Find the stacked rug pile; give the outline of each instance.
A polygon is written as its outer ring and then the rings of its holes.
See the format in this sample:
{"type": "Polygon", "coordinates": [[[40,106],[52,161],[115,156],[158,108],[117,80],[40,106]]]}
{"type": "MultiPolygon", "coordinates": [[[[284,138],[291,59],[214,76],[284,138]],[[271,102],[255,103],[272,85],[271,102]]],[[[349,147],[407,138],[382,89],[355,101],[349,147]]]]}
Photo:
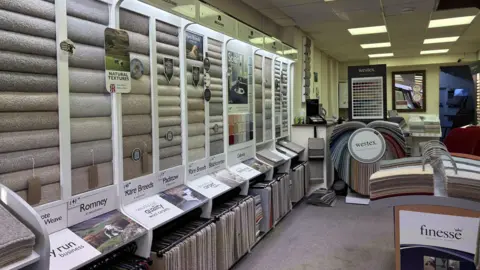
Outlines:
{"type": "Polygon", "coordinates": [[[410,116],[409,119],[408,123],[409,127],[411,133],[439,133],[441,128],[440,123],[440,121],[437,115],[420,115],[418,116],[410,116]]]}
{"type": "Polygon", "coordinates": [[[480,161],[471,159],[454,157],[457,169],[457,173],[456,174],[452,162],[445,160],[443,162],[445,168],[445,172],[447,176],[446,188],[448,196],[453,197],[463,198],[473,200],[480,201],[480,161]]]}
{"type": "Polygon", "coordinates": [[[35,235],[22,223],[17,219],[6,209],[0,205],[0,254],[0,268],[21,260],[31,255],[35,244],[35,235]]]}
{"type": "Polygon", "coordinates": [[[352,157],[348,149],[348,142],[350,137],[355,130],[362,128],[371,128],[377,130],[384,138],[386,145],[386,150],[382,160],[388,160],[402,158],[406,156],[406,143],[401,129],[398,124],[385,121],[373,121],[367,125],[362,122],[352,121],[337,125],[334,129],[330,138],[330,148],[333,164],[338,173],[339,177],[356,192],[367,197],[370,193],[369,179],[372,174],[379,170],[380,166],[380,162],[370,163],[361,163],[352,157]]]}

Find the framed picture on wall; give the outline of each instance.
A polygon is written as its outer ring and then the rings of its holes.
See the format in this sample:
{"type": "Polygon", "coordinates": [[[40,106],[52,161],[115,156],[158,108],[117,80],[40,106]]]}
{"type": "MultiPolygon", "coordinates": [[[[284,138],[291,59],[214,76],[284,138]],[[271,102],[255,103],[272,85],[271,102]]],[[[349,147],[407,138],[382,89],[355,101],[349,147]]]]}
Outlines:
{"type": "Polygon", "coordinates": [[[416,71],[410,71],[392,72],[392,109],[401,112],[426,112],[426,74],[425,70],[418,70],[416,71]]]}

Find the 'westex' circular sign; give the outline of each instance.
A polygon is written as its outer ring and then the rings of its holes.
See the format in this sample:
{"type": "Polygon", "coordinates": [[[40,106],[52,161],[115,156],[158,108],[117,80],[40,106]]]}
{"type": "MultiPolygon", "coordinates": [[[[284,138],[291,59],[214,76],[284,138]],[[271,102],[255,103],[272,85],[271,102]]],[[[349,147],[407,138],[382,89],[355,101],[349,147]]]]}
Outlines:
{"type": "Polygon", "coordinates": [[[350,137],[348,143],[348,148],[350,153],[353,158],[362,163],[374,163],[381,159],[385,153],[386,149],[385,141],[382,135],[377,131],[373,129],[369,128],[362,128],[355,131],[350,137]]]}

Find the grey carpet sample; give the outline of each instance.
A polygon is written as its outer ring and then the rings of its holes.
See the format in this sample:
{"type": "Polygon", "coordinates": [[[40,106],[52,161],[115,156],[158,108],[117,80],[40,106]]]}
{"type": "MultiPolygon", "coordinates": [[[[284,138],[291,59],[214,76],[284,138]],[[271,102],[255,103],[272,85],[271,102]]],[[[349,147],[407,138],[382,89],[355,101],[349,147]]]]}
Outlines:
{"type": "Polygon", "coordinates": [[[148,17],[139,14],[122,8],[120,9],[119,20],[120,18],[119,23],[120,28],[126,30],[134,32],[148,36],[149,34],[149,21],[148,17]]]}
{"type": "Polygon", "coordinates": [[[181,145],[182,141],[182,137],[180,136],[174,136],[172,140],[171,141],[167,140],[163,137],[160,137],[159,140],[159,146],[160,148],[164,148],[174,146],[181,145]]]}
{"type": "Polygon", "coordinates": [[[262,69],[263,67],[262,63],[263,59],[263,56],[256,54],[254,58],[254,67],[257,69],[262,69]]]}
{"type": "Polygon", "coordinates": [[[179,43],[178,36],[169,34],[164,32],[159,32],[157,29],[156,36],[156,41],[160,43],[163,43],[167,45],[177,46],[178,48],[179,43]]]}
{"type": "Polygon", "coordinates": [[[138,79],[132,79],[131,82],[131,92],[128,94],[150,94],[150,77],[148,76],[143,76],[138,79]]]}
{"type": "Polygon", "coordinates": [[[0,29],[13,32],[25,34],[33,36],[49,38],[54,40],[56,37],[56,27],[54,22],[43,19],[38,18],[4,10],[0,10],[0,29]]]}
{"type": "Polygon", "coordinates": [[[77,143],[71,145],[71,156],[72,168],[76,168],[88,166],[101,163],[110,162],[112,159],[112,144],[111,140],[100,140],[96,141],[77,143]]]}
{"type": "Polygon", "coordinates": [[[69,66],[71,67],[88,69],[93,70],[105,70],[105,49],[101,47],[94,46],[77,43],[75,43],[76,49],[75,54],[69,56],[69,66]]]}
{"type": "Polygon", "coordinates": [[[219,140],[210,143],[210,155],[212,156],[223,153],[224,151],[224,142],[223,140],[219,140]]]}
{"type": "Polygon", "coordinates": [[[0,71],[0,80],[2,83],[0,90],[0,92],[29,92],[27,93],[36,92],[57,92],[57,79],[56,75],[30,74],[25,73],[7,72],[0,71]]]}
{"type": "Polygon", "coordinates": [[[209,58],[221,60],[222,59],[222,55],[223,54],[219,53],[213,51],[209,51],[209,58]]]}
{"type": "Polygon", "coordinates": [[[0,9],[6,10],[38,18],[40,18],[51,21],[55,21],[55,8],[54,4],[50,3],[44,1],[32,0],[12,1],[4,0],[0,2],[0,9]]]}
{"type": "Polygon", "coordinates": [[[70,122],[71,128],[71,142],[73,143],[100,140],[110,139],[112,132],[112,123],[110,117],[91,117],[89,118],[72,118],[70,122]]]}
{"type": "Polygon", "coordinates": [[[0,112],[27,112],[40,111],[38,112],[47,111],[57,111],[58,107],[57,94],[55,93],[33,93],[11,92],[0,92],[0,112]]]}
{"type": "Polygon", "coordinates": [[[108,93],[102,94],[93,94],[75,93],[71,93],[70,96],[70,115],[72,118],[89,117],[103,117],[111,115],[111,97],[108,93]]]}
{"type": "Polygon", "coordinates": [[[158,112],[159,117],[163,117],[168,116],[166,117],[176,116],[180,116],[181,114],[181,108],[176,106],[161,106],[163,107],[159,107],[158,112]]]}
{"type": "Polygon", "coordinates": [[[22,53],[38,55],[42,56],[55,57],[56,55],[56,48],[55,41],[52,39],[40,37],[35,37],[28,35],[6,31],[0,30],[0,50],[22,53]]]}
{"type": "Polygon", "coordinates": [[[222,133],[212,134],[210,136],[210,142],[219,141],[219,140],[223,140],[223,131],[222,129],[222,133]]]}
{"type": "Polygon", "coordinates": [[[108,26],[101,24],[86,20],[77,18],[76,17],[68,16],[67,19],[67,24],[68,38],[74,42],[103,48],[105,43],[104,34],[105,28],[108,26]],[[89,31],[85,31],[86,28],[89,31]]]}
{"type": "Polygon", "coordinates": [[[15,113],[10,112],[6,113],[0,113],[0,132],[28,131],[31,130],[54,129],[58,128],[58,112],[13,112],[15,113]]]}
{"type": "Polygon", "coordinates": [[[195,149],[189,149],[188,154],[188,159],[190,162],[193,161],[197,160],[202,159],[205,157],[205,148],[199,148],[195,149]]]}
{"type": "Polygon", "coordinates": [[[205,136],[203,135],[200,135],[196,136],[189,136],[188,144],[188,148],[191,149],[193,149],[203,147],[205,146],[205,136]]]}
{"type": "Polygon", "coordinates": [[[223,94],[223,85],[221,83],[219,84],[211,82],[210,88],[211,92],[212,90],[212,96],[222,96],[223,94]],[[217,94],[213,93],[214,92],[219,93],[217,94]]]}
{"type": "Polygon", "coordinates": [[[141,150],[142,155],[144,152],[151,153],[152,151],[152,139],[151,135],[139,135],[137,136],[128,136],[123,138],[123,156],[124,158],[131,157],[132,155],[133,150],[137,148],[141,150]]]}
{"type": "Polygon", "coordinates": [[[109,10],[108,5],[99,1],[95,0],[68,0],[67,3],[67,14],[78,18],[94,22],[105,25],[108,25],[109,21],[109,10]]]}
{"type": "Polygon", "coordinates": [[[0,70],[5,71],[15,72],[30,73],[35,73],[55,75],[57,73],[57,69],[56,58],[18,53],[10,52],[0,51],[0,70]]]}
{"type": "Polygon", "coordinates": [[[150,115],[124,115],[122,121],[123,119],[123,136],[129,136],[147,134],[151,134],[152,129],[151,124],[151,119],[150,115]]]}
{"type": "MultiPolygon", "coordinates": [[[[70,93],[97,93],[106,94],[105,77],[105,70],[97,70],[69,67],[69,77],[70,93]]],[[[133,82],[132,84],[132,91],[133,89],[133,82]]]]}
{"type": "Polygon", "coordinates": [[[174,146],[162,148],[160,150],[160,158],[172,157],[173,156],[181,155],[182,151],[182,147],[177,145],[178,146],[174,146]]]}
{"type": "Polygon", "coordinates": [[[172,116],[170,117],[163,117],[159,118],[158,123],[159,121],[159,127],[163,127],[175,125],[181,125],[181,120],[180,116],[172,116]]]}
{"type": "Polygon", "coordinates": [[[159,99],[161,96],[168,97],[173,96],[180,97],[180,87],[171,85],[167,85],[161,86],[163,85],[158,85],[157,88],[159,99]]]}
{"type": "Polygon", "coordinates": [[[219,115],[223,114],[223,104],[215,103],[217,104],[210,104],[210,115],[219,115]]]}
{"type": "Polygon", "coordinates": [[[129,38],[129,51],[146,55],[149,55],[149,40],[147,35],[143,35],[135,32],[127,31],[129,38]]]}
{"type": "Polygon", "coordinates": [[[186,90],[187,88],[187,94],[189,98],[194,98],[203,99],[204,90],[202,88],[193,86],[194,85],[187,85],[186,90]]]}
{"type": "Polygon", "coordinates": [[[169,44],[157,43],[156,48],[158,53],[167,55],[176,56],[178,57],[179,53],[179,49],[178,46],[170,45],[169,44]]]}
{"type": "Polygon", "coordinates": [[[216,77],[221,78],[222,76],[222,70],[221,66],[211,65],[210,72],[210,74],[212,77],[216,77]]]}
{"type": "Polygon", "coordinates": [[[159,134],[160,138],[164,138],[167,133],[171,132],[174,136],[178,136],[181,135],[181,126],[172,126],[168,127],[160,127],[159,130],[159,134]]]}
{"type": "MultiPolygon", "coordinates": [[[[28,181],[33,175],[33,171],[31,167],[30,169],[18,171],[10,173],[0,174],[0,183],[6,186],[10,189],[15,192],[28,189],[28,181]]],[[[60,169],[59,165],[53,165],[49,166],[35,168],[35,177],[37,177],[40,182],[42,186],[46,185],[60,182],[60,169]]]]}
{"type": "Polygon", "coordinates": [[[166,97],[159,98],[158,101],[158,105],[161,106],[180,106],[181,104],[181,102],[180,97],[176,96],[164,96],[166,97]]]}
{"type": "Polygon", "coordinates": [[[156,23],[156,27],[157,31],[163,32],[174,36],[178,36],[178,27],[172,25],[162,21],[158,21],[157,19],[156,23]]]}
{"type": "Polygon", "coordinates": [[[210,123],[209,122],[210,142],[210,155],[213,156],[224,152],[223,139],[223,117],[224,113],[223,108],[223,99],[222,60],[222,50],[223,42],[208,38],[208,55],[210,60],[211,66],[209,73],[211,77],[211,83],[210,88],[212,95],[209,105],[210,123]]]}
{"type": "Polygon", "coordinates": [[[32,149],[36,149],[54,147],[59,145],[59,137],[58,130],[54,129],[49,130],[35,131],[9,132],[0,133],[0,153],[6,153],[11,152],[22,151],[32,149]]]}
{"type": "MultiPolygon", "coordinates": [[[[41,199],[39,203],[32,206],[40,205],[60,200],[61,198],[61,188],[59,183],[55,183],[53,184],[49,184],[41,187],[41,199]]],[[[26,200],[27,198],[27,190],[17,191],[17,195],[19,195],[22,199],[26,200]]]]}
{"type": "Polygon", "coordinates": [[[176,155],[178,156],[174,156],[166,158],[161,158],[160,161],[160,170],[164,170],[178,166],[182,165],[182,156],[180,155],[176,155]]]}
{"type": "Polygon", "coordinates": [[[126,95],[122,95],[122,113],[125,115],[135,115],[150,114],[151,112],[151,101],[150,96],[146,95],[124,94],[126,95]]]}
{"type": "Polygon", "coordinates": [[[190,98],[188,101],[188,106],[189,110],[204,110],[205,106],[205,102],[204,99],[196,99],[190,98]]]}
{"type": "Polygon", "coordinates": [[[146,175],[152,172],[152,158],[151,154],[149,154],[146,161],[148,165],[147,164],[147,168],[149,168],[149,171],[145,172],[143,172],[143,160],[135,161],[130,158],[124,158],[123,162],[124,180],[125,181],[132,179],[137,178],[141,176],[146,175]]]}
{"type": "MultiPolygon", "coordinates": [[[[89,175],[88,170],[91,166],[82,167],[78,168],[72,170],[72,194],[75,195],[89,191],[89,175]]],[[[96,164],[98,172],[98,184],[97,188],[108,186],[113,184],[113,166],[111,162],[96,164]]]]}
{"type": "Polygon", "coordinates": [[[35,164],[35,168],[59,164],[59,151],[58,147],[51,147],[49,148],[38,149],[4,153],[0,154],[0,174],[14,172],[33,168],[33,159],[35,164]]]}

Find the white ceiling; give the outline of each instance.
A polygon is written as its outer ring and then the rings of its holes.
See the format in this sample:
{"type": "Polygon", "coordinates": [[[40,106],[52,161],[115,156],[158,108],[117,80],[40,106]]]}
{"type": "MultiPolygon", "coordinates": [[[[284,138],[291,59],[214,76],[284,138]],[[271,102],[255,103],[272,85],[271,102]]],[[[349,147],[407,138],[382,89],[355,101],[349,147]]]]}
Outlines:
{"type": "Polygon", "coordinates": [[[469,25],[440,28],[428,29],[430,19],[438,19],[461,16],[477,15],[480,10],[473,8],[434,12],[436,0],[339,0],[328,2],[321,0],[241,0],[283,26],[297,26],[309,34],[314,40],[315,47],[324,51],[339,61],[352,61],[368,59],[368,54],[393,52],[396,57],[413,57],[420,56],[420,50],[439,49],[450,49],[449,54],[459,54],[475,52],[480,49],[480,15],[469,25]],[[352,36],[346,29],[351,28],[381,25],[386,25],[389,33],[357,36],[352,36]],[[424,38],[448,37],[449,36],[462,36],[454,43],[446,43],[423,45],[424,38]],[[392,48],[362,49],[359,44],[367,43],[388,42],[392,43],[392,48]]]}

